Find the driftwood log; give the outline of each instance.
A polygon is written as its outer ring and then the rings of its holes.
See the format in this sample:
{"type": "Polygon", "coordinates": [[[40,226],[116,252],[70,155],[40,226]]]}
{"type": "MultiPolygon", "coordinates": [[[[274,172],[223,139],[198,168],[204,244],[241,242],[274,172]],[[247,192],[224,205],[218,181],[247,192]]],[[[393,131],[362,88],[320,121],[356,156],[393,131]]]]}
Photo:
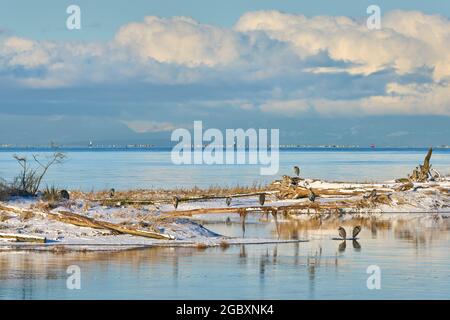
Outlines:
{"type": "MultiPolygon", "coordinates": [[[[173,199],[157,199],[159,200],[147,199],[136,200],[130,199],[107,198],[105,199],[92,199],[90,201],[99,202],[105,205],[112,205],[116,206],[129,205],[160,205],[166,203],[173,203],[173,199]]],[[[240,198],[256,196],[260,197],[266,195],[266,192],[256,192],[254,193],[233,194],[227,195],[205,195],[193,197],[176,197],[177,203],[186,202],[198,202],[206,200],[221,199],[225,199],[227,202],[234,198],[240,198]]]]}
{"type": "Polygon", "coordinates": [[[24,209],[13,207],[0,205],[0,211],[11,212],[18,214],[25,213],[35,214],[36,213],[50,219],[65,223],[83,227],[87,227],[97,229],[110,230],[122,234],[129,234],[131,235],[149,238],[165,240],[175,240],[172,236],[156,232],[145,230],[141,230],[133,227],[125,226],[104,221],[101,221],[78,214],[70,212],[60,211],[56,213],[45,212],[24,210],[24,209]]]}
{"type": "Polygon", "coordinates": [[[423,164],[415,168],[409,176],[408,179],[411,182],[425,182],[430,180],[433,176],[431,172],[431,166],[430,161],[433,151],[431,147],[426,154],[423,164]]]}
{"type": "Polygon", "coordinates": [[[27,242],[42,243],[46,243],[46,238],[44,237],[31,236],[29,235],[20,234],[0,233],[0,238],[14,239],[18,242],[27,242]]]}
{"type": "Polygon", "coordinates": [[[114,231],[121,234],[128,234],[136,236],[158,239],[167,240],[175,240],[171,236],[151,231],[137,229],[132,227],[128,227],[104,221],[101,221],[77,214],[70,212],[60,211],[57,213],[47,213],[48,216],[53,219],[61,222],[84,227],[88,227],[98,229],[104,229],[114,231]]]}

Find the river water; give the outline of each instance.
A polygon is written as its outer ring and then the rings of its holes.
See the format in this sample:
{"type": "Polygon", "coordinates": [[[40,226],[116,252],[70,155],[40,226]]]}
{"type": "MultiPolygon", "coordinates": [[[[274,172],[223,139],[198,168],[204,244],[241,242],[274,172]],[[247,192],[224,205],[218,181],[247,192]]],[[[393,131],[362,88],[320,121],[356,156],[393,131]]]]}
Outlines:
{"type": "MultiPolygon", "coordinates": [[[[301,239],[310,239],[310,242],[258,245],[240,245],[221,248],[198,249],[194,248],[153,248],[110,253],[69,253],[63,254],[26,252],[0,253],[0,299],[450,299],[450,225],[448,221],[426,226],[405,222],[364,224],[358,242],[346,241],[345,247],[341,241],[332,240],[336,228],[320,228],[288,225],[280,226],[281,237],[288,238],[295,231],[301,239]],[[66,269],[72,265],[80,266],[81,275],[81,290],[69,290],[66,283],[69,276],[66,269]],[[369,266],[375,266],[380,272],[380,289],[366,283],[373,273],[367,273],[369,266]]],[[[277,237],[274,225],[268,224],[252,224],[247,226],[247,234],[277,237]]],[[[230,235],[240,235],[240,226],[205,225],[211,229],[230,235]]],[[[352,226],[348,224],[348,233],[352,226]]]]}
{"type": "MultiPolygon", "coordinates": [[[[259,245],[241,245],[218,248],[151,248],[118,252],[84,252],[60,254],[41,252],[0,252],[0,299],[274,299],[450,299],[450,219],[414,219],[388,221],[364,220],[351,222],[333,221],[319,226],[312,223],[290,222],[276,226],[271,222],[257,221],[246,226],[246,237],[305,239],[309,242],[259,245]],[[340,224],[345,225],[348,234],[356,223],[364,226],[357,242],[332,240],[340,224]],[[80,266],[81,275],[81,290],[67,289],[67,268],[72,265],[80,266]],[[368,269],[379,271],[379,290],[370,286],[368,269]]],[[[120,189],[158,187],[156,188],[264,183],[275,178],[259,176],[258,166],[176,166],[170,163],[170,151],[105,151],[69,150],[67,162],[52,169],[45,183],[87,190],[114,187],[120,189]]],[[[292,165],[300,165],[303,176],[335,180],[349,180],[380,181],[404,176],[422,160],[427,150],[386,150],[314,150],[282,151],[280,158],[280,174],[291,174],[292,165]]],[[[0,176],[9,180],[16,174],[17,166],[11,155],[28,153],[22,150],[1,150],[0,155],[0,176]]],[[[204,221],[206,227],[223,235],[241,236],[242,229],[239,224],[226,225],[223,221],[204,221]]],[[[433,166],[446,174],[450,172],[450,150],[436,151],[432,159],[433,166]]]]}
{"type": "MultiPolygon", "coordinates": [[[[159,188],[225,186],[264,184],[284,175],[293,175],[292,169],[294,165],[300,166],[302,177],[315,178],[339,181],[383,181],[406,176],[416,166],[423,161],[427,149],[304,149],[284,150],[280,151],[279,172],[274,176],[261,176],[259,165],[174,165],[171,160],[171,151],[166,149],[145,150],[121,149],[116,150],[106,149],[99,150],[87,149],[63,149],[67,156],[64,163],[51,168],[44,183],[68,189],[79,189],[87,191],[115,188],[116,189],[159,188]]],[[[12,155],[27,156],[30,161],[33,154],[39,154],[43,160],[52,153],[43,149],[32,150],[8,149],[0,149],[0,177],[10,181],[18,173],[19,167],[12,155]]],[[[434,152],[432,159],[433,166],[444,173],[450,174],[450,149],[441,149],[434,152]]]]}

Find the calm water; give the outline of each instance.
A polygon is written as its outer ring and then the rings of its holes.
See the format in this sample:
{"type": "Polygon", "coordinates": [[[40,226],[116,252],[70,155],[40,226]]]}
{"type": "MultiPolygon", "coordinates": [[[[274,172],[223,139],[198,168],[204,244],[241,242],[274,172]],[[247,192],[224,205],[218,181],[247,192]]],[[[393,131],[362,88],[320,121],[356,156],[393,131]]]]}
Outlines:
{"type": "MultiPolygon", "coordinates": [[[[283,225],[279,227],[282,238],[290,238],[295,232],[299,237],[312,239],[307,243],[233,246],[225,249],[215,248],[203,250],[192,248],[157,248],[111,253],[80,253],[60,254],[23,252],[19,253],[0,253],[0,299],[243,299],[450,299],[450,252],[450,228],[448,221],[419,227],[415,224],[401,223],[366,223],[357,244],[347,240],[345,249],[340,241],[330,240],[335,233],[334,224],[320,229],[312,225],[283,225]],[[78,265],[81,269],[81,290],[67,290],[66,285],[67,275],[66,270],[69,265],[78,265]],[[381,271],[381,290],[369,290],[366,283],[369,276],[366,272],[368,265],[378,265],[381,271]]],[[[275,227],[271,224],[247,225],[247,232],[276,236],[275,227]]],[[[211,224],[209,228],[231,235],[240,235],[240,226],[227,226],[211,224]]]]}
{"type": "MultiPolygon", "coordinates": [[[[12,253],[0,252],[0,299],[222,299],[434,299],[450,299],[450,219],[444,219],[439,222],[431,221],[396,222],[358,221],[363,227],[358,244],[347,240],[345,248],[340,241],[331,240],[342,221],[335,221],[319,226],[312,223],[298,223],[280,224],[277,229],[272,223],[249,223],[246,228],[246,237],[282,238],[286,239],[299,238],[311,241],[293,244],[232,246],[226,249],[214,248],[203,250],[192,248],[154,248],[112,253],[75,253],[61,254],[22,252],[12,253]],[[71,264],[80,266],[82,274],[82,290],[70,290],[66,289],[67,269],[71,264]],[[366,283],[368,276],[366,270],[371,264],[381,267],[381,290],[368,290],[366,283]]],[[[103,151],[69,150],[67,162],[51,170],[46,183],[68,188],[78,188],[88,190],[114,187],[119,189],[161,187],[165,188],[178,187],[264,183],[275,178],[260,176],[258,166],[176,166],[171,164],[169,151],[103,151]]],[[[301,165],[303,176],[336,180],[359,180],[380,181],[404,176],[423,159],[426,150],[346,150],[342,151],[318,150],[283,151],[280,156],[280,171],[278,176],[291,173],[292,165],[301,165]]],[[[17,165],[12,159],[12,154],[27,154],[21,150],[9,151],[1,150],[0,155],[0,176],[10,180],[17,173],[17,165]]],[[[432,160],[434,167],[445,173],[450,173],[450,149],[434,152],[432,160]]],[[[238,223],[230,226],[209,220],[205,225],[214,231],[231,236],[241,236],[241,227],[238,223]]],[[[346,227],[349,233],[353,225],[346,223],[346,227]]]]}
{"type": "MultiPolygon", "coordinates": [[[[205,187],[213,185],[230,186],[269,182],[286,174],[292,175],[292,166],[300,165],[302,177],[344,181],[383,181],[406,176],[417,164],[422,163],[427,149],[390,149],[328,150],[318,149],[282,150],[280,156],[280,168],[278,176],[261,176],[257,165],[191,165],[175,165],[171,163],[170,151],[166,150],[149,151],[141,150],[102,151],[89,149],[70,149],[65,151],[68,157],[64,164],[52,167],[44,183],[70,189],[81,189],[86,191],[113,188],[120,189],[189,187],[196,186],[205,187]]],[[[31,154],[39,154],[43,157],[50,155],[42,150],[29,151],[0,149],[0,177],[10,180],[18,173],[18,166],[12,156],[15,154],[28,156],[31,160],[31,154]]],[[[450,173],[450,149],[435,150],[432,159],[433,166],[444,173],[450,173]]]]}

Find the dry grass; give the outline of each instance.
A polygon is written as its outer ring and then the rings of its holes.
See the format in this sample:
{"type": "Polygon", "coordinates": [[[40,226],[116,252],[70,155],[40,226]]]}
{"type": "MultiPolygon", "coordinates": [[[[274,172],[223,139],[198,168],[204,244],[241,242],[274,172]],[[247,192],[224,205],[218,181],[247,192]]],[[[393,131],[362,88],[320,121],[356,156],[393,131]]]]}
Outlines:
{"type": "Polygon", "coordinates": [[[54,186],[49,187],[47,186],[43,192],[43,200],[53,203],[57,202],[61,200],[60,190],[59,190],[54,186]]]}
{"type": "Polygon", "coordinates": [[[29,211],[24,211],[20,213],[20,217],[21,221],[26,221],[34,217],[35,216],[33,212],[29,211]]]}
{"type": "Polygon", "coordinates": [[[1,179],[0,180],[0,201],[5,201],[9,199],[12,195],[12,191],[11,189],[6,182],[1,179]]]}
{"type": "MultiPolygon", "coordinates": [[[[132,201],[135,200],[152,201],[156,202],[171,199],[175,196],[182,198],[206,196],[226,196],[236,194],[262,192],[267,190],[267,186],[256,183],[249,186],[238,186],[240,185],[229,187],[213,186],[206,188],[201,188],[196,186],[191,188],[159,189],[142,189],[122,191],[116,191],[113,198],[110,195],[110,190],[105,190],[96,192],[92,191],[91,192],[71,191],[71,198],[76,199],[92,200],[95,199],[116,199],[132,201]]],[[[134,205],[137,209],[142,208],[140,204],[134,205]]]]}
{"type": "Polygon", "coordinates": [[[0,213],[0,222],[4,222],[12,218],[12,217],[5,213],[0,213]]]}
{"type": "Polygon", "coordinates": [[[88,202],[84,202],[82,210],[84,212],[88,212],[90,210],[91,206],[92,205],[88,202]]]}

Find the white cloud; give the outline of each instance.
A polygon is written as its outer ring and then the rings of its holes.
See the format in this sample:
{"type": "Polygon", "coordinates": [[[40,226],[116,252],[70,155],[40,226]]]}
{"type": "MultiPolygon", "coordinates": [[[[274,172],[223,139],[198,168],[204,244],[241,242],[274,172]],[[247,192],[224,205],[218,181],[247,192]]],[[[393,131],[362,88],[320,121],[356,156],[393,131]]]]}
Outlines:
{"type": "MultiPolygon", "coordinates": [[[[396,84],[389,84],[389,93],[384,95],[377,95],[356,99],[347,100],[345,99],[336,100],[328,99],[308,99],[309,110],[313,110],[320,114],[327,116],[340,115],[400,115],[404,114],[415,115],[443,115],[450,116],[450,104],[448,100],[450,96],[450,86],[446,85],[426,85],[422,86],[412,85],[402,85],[396,84]]],[[[291,113],[301,113],[305,110],[297,107],[302,105],[297,103],[297,99],[292,101],[285,101],[280,105],[289,106],[293,105],[290,109],[291,113]]],[[[281,111],[289,116],[289,112],[276,106],[270,110],[273,112],[281,111]]],[[[268,111],[266,107],[263,111],[268,111]]]]}
{"type": "MultiPolygon", "coordinates": [[[[259,11],[248,13],[239,19],[235,27],[238,32],[266,32],[272,39],[290,43],[299,57],[304,58],[315,55],[322,51],[326,51],[333,60],[348,62],[356,65],[339,69],[353,74],[369,74],[389,68],[394,68],[398,74],[405,74],[423,66],[435,68],[434,73],[436,81],[450,76],[450,49],[448,45],[450,38],[450,20],[439,16],[432,16],[417,12],[394,11],[387,14],[382,21],[383,29],[375,31],[367,29],[364,24],[358,23],[346,17],[319,16],[310,18],[300,15],[287,14],[274,11],[259,11]]],[[[328,69],[319,67],[320,72],[324,72],[328,69]]],[[[336,68],[329,68],[330,72],[336,72],[336,68]]]]}
{"type": "MultiPolygon", "coordinates": [[[[200,85],[206,92],[211,84],[224,90],[206,98],[193,96],[185,100],[198,102],[199,107],[234,105],[245,110],[277,113],[290,117],[307,112],[314,111],[324,115],[343,114],[425,114],[450,115],[450,84],[450,22],[448,18],[414,11],[391,11],[382,18],[382,30],[368,30],[364,24],[346,17],[319,16],[309,17],[272,11],[257,11],[244,14],[232,29],[228,29],[200,23],[188,17],[161,18],[152,16],[147,17],[141,22],[130,23],[121,27],[114,39],[107,43],[84,43],[37,41],[15,37],[0,37],[0,80],[14,82],[22,86],[38,88],[52,88],[115,83],[128,87],[135,83],[200,85]],[[383,82],[380,86],[385,91],[375,92],[368,90],[365,80],[373,78],[383,82]],[[242,93],[240,89],[243,85],[254,88],[255,94],[242,93]],[[342,83],[343,79],[352,79],[351,83],[342,83]],[[383,72],[383,77],[375,78],[383,72]]],[[[135,130],[161,130],[153,122],[129,122],[129,126],[135,130]]]]}
{"type": "Polygon", "coordinates": [[[123,121],[123,123],[129,127],[132,130],[137,133],[162,132],[169,131],[171,131],[177,128],[174,124],[168,122],[146,121],[139,120],[135,120],[133,121],[123,121]]]}
{"type": "Polygon", "coordinates": [[[197,21],[187,17],[176,17],[167,19],[151,16],[145,18],[143,23],[133,23],[123,26],[117,34],[115,39],[118,44],[131,50],[132,53],[145,60],[150,58],[163,63],[175,63],[192,67],[203,65],[210,66],[222,65],[230,63],[239,56],[239,43],[237,35],[231,31],[217,27],[198,23],[197,21]]]}
{"type": "Polygon", "coordinates": [[[277,113],[282,114],[286,116],[290,116],[303,113],[310,110],[310,105],[308,101],[303,99],[297,99],[295,100],[271,100],[264,103],[260,106],[260,110],[264,112],[277,113]]]}
{"type": "Polygon", "coordinates": [[[47,51],[49,49],[49,45],[46,43],[40,43],[29,40],[16,37],[10,37],[5,40],[0,48],[0,55],[5,62],[6,66],[12,67],[17,66],[21,66],[27,68],[33,68],[41,66],[48,64],[49,60],[49,55],[47,51]]]}

